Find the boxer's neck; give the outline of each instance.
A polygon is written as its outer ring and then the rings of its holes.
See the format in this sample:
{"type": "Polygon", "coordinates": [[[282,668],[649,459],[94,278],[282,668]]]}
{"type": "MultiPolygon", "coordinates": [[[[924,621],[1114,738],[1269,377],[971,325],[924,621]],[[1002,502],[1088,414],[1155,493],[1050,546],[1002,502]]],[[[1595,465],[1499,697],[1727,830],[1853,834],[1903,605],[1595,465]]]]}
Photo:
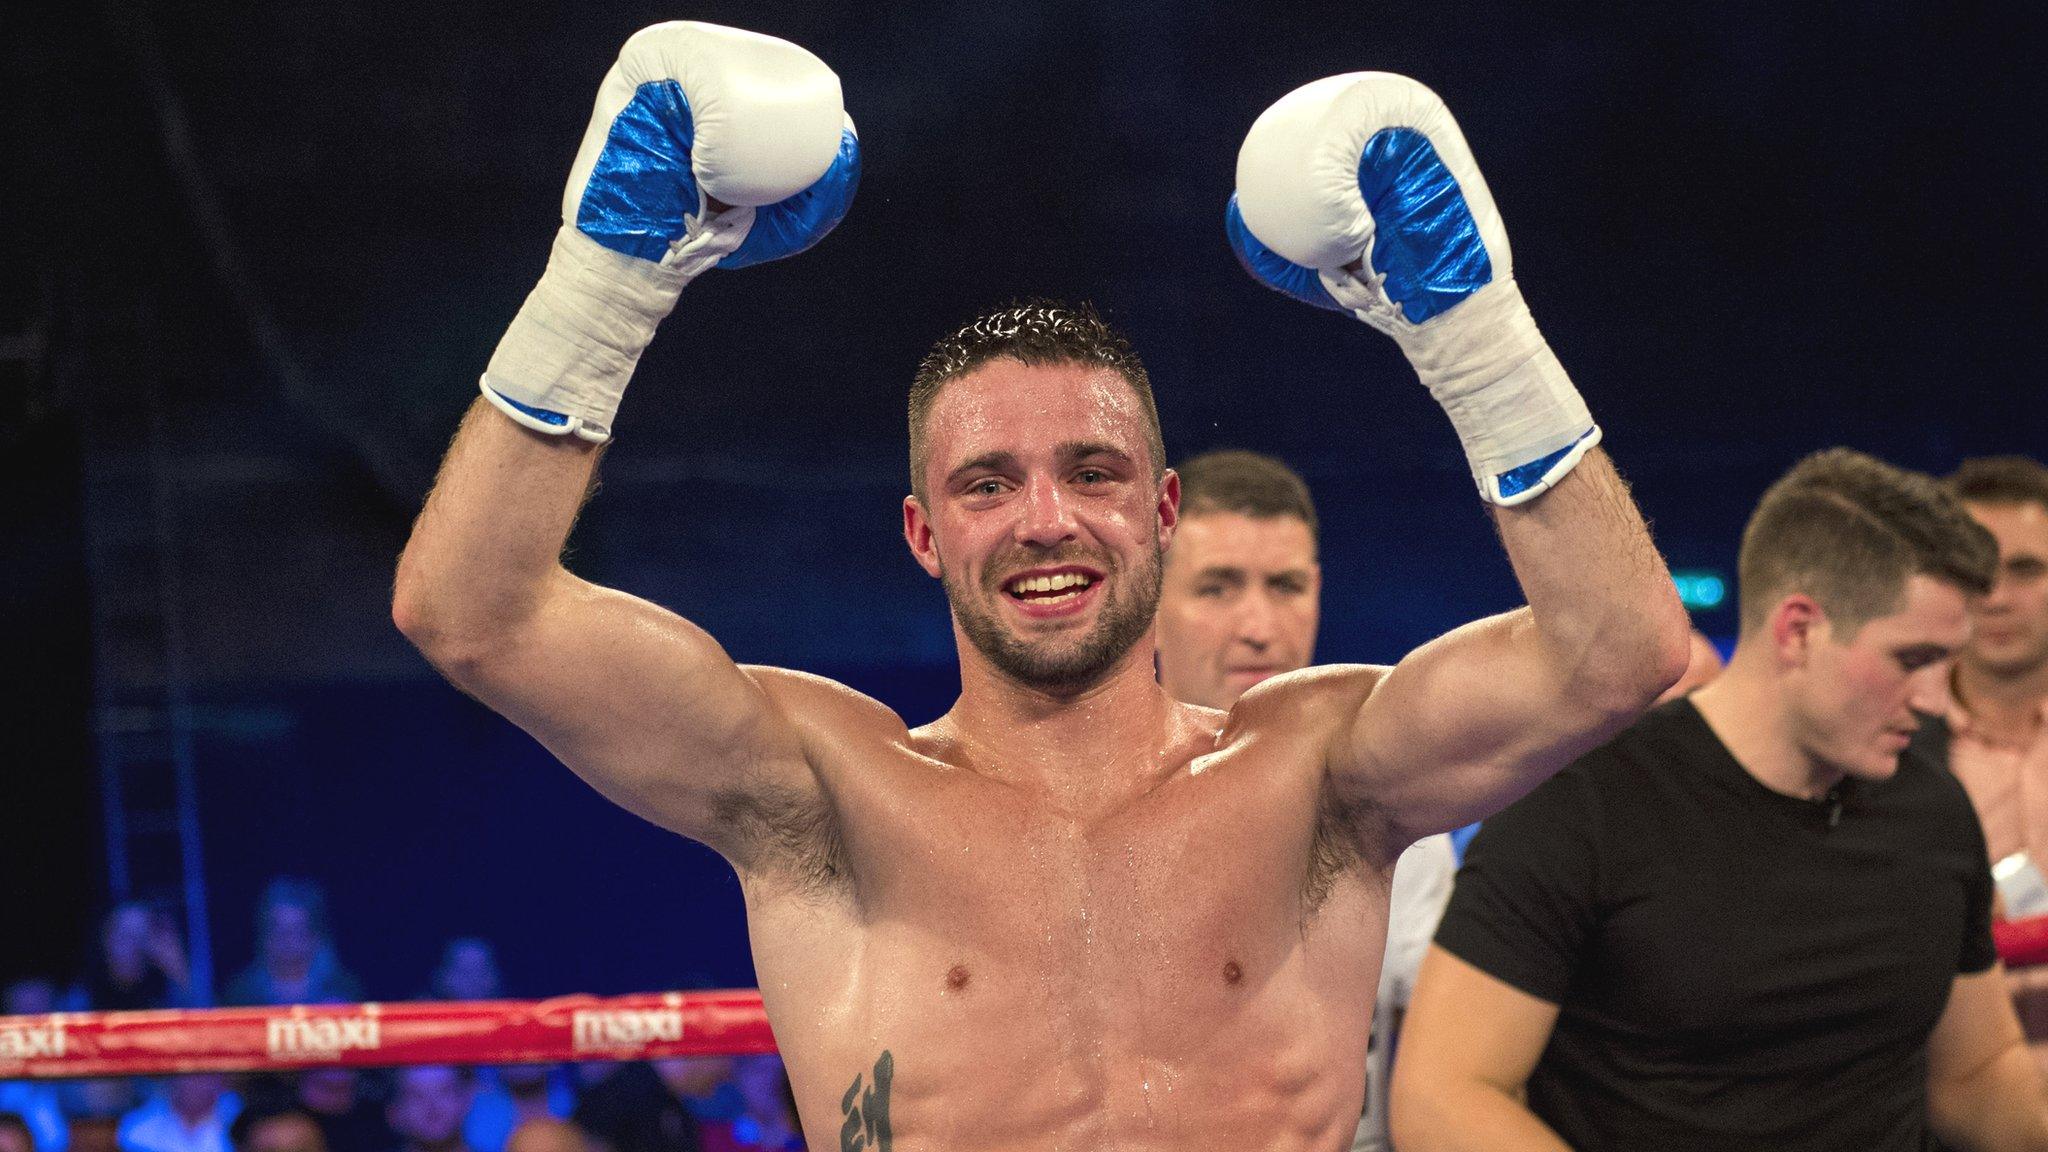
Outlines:
{"type": "Polygon", "coordinates": [[[1020,683],[997,670],[969,648],[962,653],[962,695],[941,723],[969,754],[969,766],[1009,783],[1078,799],[1112,797],[1156,779],[1176,740],[1178,707],[1151,676],[1152,645],[1140,641],[1099,682],[1073,693],[1052,693],[1020,683]]]}

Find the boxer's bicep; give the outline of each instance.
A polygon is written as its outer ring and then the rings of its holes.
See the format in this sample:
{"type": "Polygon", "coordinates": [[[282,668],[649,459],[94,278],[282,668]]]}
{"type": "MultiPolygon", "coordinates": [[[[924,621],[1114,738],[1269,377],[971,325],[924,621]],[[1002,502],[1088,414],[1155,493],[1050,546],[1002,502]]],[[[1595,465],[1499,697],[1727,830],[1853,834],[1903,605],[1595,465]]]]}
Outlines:
{"type": "Polygon", "coordinates": [[[1525,793],[1608,734],[1607,715],[1572,693],[1570,679],[1546,651],[1527,608],[1468,624],[1413,651],[1383,678],[1346,727],[1331,750],[1330,771],[1337,786],[1394,825],[1401,842],[1460,827],[1491,814],[1525,793]]]}
{"type": "Polygon", "coordinates": [[[455,682],[531,734],[601,794],[651,822],[709,845],[742,866],[784,838],[781,831],[824,801],[796,727],[758,677],[738,667],[709,634],[671,611],[624,593],[600,587],[561,571],[537,611],[468,669],[443,668],[455,682]],[[786,820],[766,820],[765,815],[786,812],[786,820]]]}

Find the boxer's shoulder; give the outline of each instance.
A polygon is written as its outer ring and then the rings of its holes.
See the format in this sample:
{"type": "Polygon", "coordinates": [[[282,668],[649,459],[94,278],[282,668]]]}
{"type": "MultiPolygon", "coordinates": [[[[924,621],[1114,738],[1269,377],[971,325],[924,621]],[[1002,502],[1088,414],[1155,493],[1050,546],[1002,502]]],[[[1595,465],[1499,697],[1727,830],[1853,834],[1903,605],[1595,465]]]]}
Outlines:
{"type": "Polygon", "coordinates": [[[914,759],[909,749],[913,742],[904,721],[889,706],[836,680],[783,668],[749,665],[742,667],[796,733],[811,768],[831,792],[836,782],[875,777],[877,771],[891,760],[914,759]]]}
{"type": "Polygon", "coordinates": [[[800,730],[822,734],[842,733],[851,740],[871,733],[886,741],[902,741],[908,732],[901,718],[885,704],[834,679],[790,669],[758,665],[741,665],[742,669],[800,730]]]}
{"type": "Polygon", "coordinates": [[[1333,735],[1338,728],[1352,719],[1391,669],[1382,665],[1333,664],[1319,665],[1272,677],[1245,692],[1232,711],[1222,739],[1226,741],[1251,736],[1283,735],[1294,740],[1333,735]]]}

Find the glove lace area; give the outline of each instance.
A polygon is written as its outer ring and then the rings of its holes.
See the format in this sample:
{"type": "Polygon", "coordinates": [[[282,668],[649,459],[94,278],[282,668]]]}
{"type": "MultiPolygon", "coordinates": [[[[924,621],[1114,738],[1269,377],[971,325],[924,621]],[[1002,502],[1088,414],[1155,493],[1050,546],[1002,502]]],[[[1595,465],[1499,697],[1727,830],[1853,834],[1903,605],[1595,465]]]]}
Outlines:
{"type": "Polygon", "coordinates": [[[1358,319],[1395,339],[1425,386],[1446,411],[1460,439],[1482,498],[1501,507],[1532,501],[1560,481],[1601,438],[1584,401],[1538,329],[1513,278],[1490,283],[1453,308],[1416,326],[1401,318],[1399,306],[1385,296],[1382,276],[1364,277],[1345,269],[1319,273],[1326,291],[1358,319]]]}
{"type": "Polygon", "coordinates": [[[626,384],[661,321],[672,311],[684,286],[739,246],[753,223],[753,208],[735,208],[691,221],[689,230],[658,264],[615,252],[566,224],[557,232],[546,271],[501,339],[480,381],[480,392],[510,419],[535,431],[553,435],[573,435],[596,444],[607,441],[626,384]]]}

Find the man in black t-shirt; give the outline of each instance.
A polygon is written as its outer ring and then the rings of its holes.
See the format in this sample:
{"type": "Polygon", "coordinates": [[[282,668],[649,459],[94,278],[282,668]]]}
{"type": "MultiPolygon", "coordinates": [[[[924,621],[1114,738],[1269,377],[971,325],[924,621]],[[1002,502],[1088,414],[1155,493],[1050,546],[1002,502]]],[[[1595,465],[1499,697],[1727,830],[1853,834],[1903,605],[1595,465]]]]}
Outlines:
{"type": "Polygon", "coordinates": [[[1417,982],[1393,1092],[1394,1139],[1401,1151],[1558,1149],[1922,1151],[1935,1136],[1963,1150],[2048,1149],[2048,1108],[2002,985],[1989,932],[1991,887],[1981,834],[1966,796],[1952,777],[1905,750],[1915,722],[1908,705],[1937,690],[1943,665],[1968,635],[1966,600],[1990,587],[1993,543],[1928,479],[1842,449],[1809,457],[1765,494],[1744,535],[1740,564],[1742,633],[1726,672],[1691,697],[1666,704],[1491,819],[1470,846],[1450,906],[1417,982]]]}

